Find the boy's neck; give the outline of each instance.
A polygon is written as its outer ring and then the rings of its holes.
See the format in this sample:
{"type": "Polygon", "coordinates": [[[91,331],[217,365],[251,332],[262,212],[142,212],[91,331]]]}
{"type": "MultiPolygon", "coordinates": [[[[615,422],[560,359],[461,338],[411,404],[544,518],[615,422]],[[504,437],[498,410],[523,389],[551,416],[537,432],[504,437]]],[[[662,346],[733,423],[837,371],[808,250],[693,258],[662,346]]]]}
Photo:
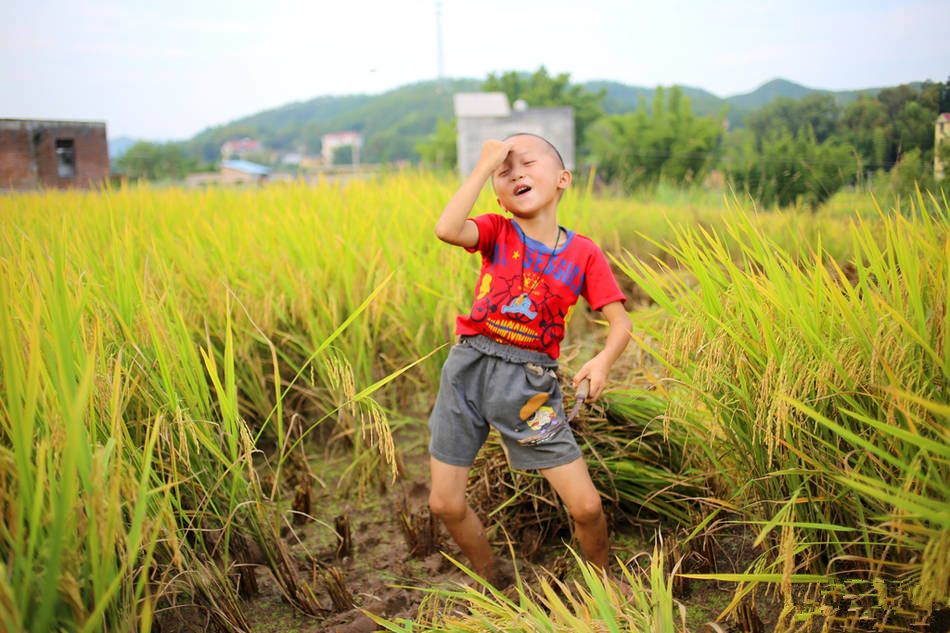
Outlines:
{"type": "Polygon", "coordinates": [[[531,218],[515,217],[513,219],[523,231],[525,235],[552,248],[559,242],[564,243],[559,239],[560,233],[560,228],[557,223],[556,214],[549,214],[539,215],[531,218]]]}

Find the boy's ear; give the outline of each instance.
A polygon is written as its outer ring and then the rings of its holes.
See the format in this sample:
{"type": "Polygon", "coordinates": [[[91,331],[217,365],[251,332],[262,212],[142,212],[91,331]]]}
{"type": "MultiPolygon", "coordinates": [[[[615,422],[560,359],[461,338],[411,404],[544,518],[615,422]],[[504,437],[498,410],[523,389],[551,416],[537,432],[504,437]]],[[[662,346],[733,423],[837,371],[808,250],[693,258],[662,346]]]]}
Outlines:
{"type": "Polygon", "coordinates": [[[566,169],[561,171],[558,180],[558,187],[562,189],[566,189],[570,185],[572,181],[572,172],[566,169]]]}

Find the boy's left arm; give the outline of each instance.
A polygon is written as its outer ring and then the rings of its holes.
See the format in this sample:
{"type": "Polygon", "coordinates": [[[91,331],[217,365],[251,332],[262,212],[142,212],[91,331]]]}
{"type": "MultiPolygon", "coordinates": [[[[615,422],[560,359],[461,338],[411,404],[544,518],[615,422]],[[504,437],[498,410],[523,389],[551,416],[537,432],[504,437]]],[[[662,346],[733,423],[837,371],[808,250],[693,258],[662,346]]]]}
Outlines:
{"type": "Polygon", "coordinates": [[[573,385],[575,389],[584,378],[590,378],[590,390],[587,402],[593,402],[599,397],[605,386],[610,368],[624,350],[630,339],[631,322],[620,300],[604,305],[601,310],[609,325],[606,343],[603,350],[582,366],[573,379],[573,385]]]}

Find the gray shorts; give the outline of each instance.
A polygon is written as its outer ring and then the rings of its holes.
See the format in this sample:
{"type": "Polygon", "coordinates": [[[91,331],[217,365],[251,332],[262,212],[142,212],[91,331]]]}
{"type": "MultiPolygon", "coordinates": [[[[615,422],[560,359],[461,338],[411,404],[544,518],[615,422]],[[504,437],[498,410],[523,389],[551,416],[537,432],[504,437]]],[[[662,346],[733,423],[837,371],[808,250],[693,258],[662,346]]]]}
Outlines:
{"type": "Polygon", "coordinates": [[[456,466],[470,466],[487,437],[490,425],[498,430],[502,438],[510,466],[517,469],[542,469],[568,464],[582,455],[568,424],[547,439],[533,446],[521,446],[517,440],[533,435],[542,428],[565,417],[560,386],[556,374],[557,362],[542,352],[527,350],[496,342],[483,336],[463,337],[451,350],[442,370],[439,393],[428,423],[431,434],[429,449],[431,455],[439,461],[456,466]],[[522,420],[520,414],[522,407],[533,398],[546,400],[527,420],[522,420]],[[547,394],[547,399],[537,394],[547,394]]]}

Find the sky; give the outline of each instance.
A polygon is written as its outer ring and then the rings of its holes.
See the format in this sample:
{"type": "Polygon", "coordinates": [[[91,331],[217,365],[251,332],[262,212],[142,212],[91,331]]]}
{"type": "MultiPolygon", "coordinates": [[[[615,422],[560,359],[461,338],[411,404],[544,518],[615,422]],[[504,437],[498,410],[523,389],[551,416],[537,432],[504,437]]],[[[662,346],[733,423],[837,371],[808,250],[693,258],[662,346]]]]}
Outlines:
{"type": "Polygon", "coordinates": [[[950,73],[950,0],[928,1],[714,1],[556,0],[293,0],[206,2],[199,0],[82,0],[0,0],[0,117],[105,120],[109,136],[167,140],[188,138],[205,128],[263,110],[324,95],[374,93],[439,76],[437,6],[441,7],[442,65],[446,77],[484,78],[489,72],[532,71],[543,65],[552,73],[569,73],[572,81],[607,79],[642,86],[680,84],[701,87],[722,97],[749,91],[779,76],[811,87],[837,90],[894,85],[918,80],[946,81],[950,73]]]}

